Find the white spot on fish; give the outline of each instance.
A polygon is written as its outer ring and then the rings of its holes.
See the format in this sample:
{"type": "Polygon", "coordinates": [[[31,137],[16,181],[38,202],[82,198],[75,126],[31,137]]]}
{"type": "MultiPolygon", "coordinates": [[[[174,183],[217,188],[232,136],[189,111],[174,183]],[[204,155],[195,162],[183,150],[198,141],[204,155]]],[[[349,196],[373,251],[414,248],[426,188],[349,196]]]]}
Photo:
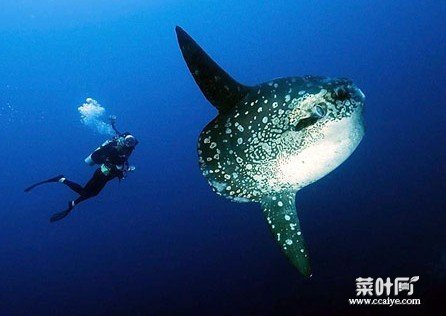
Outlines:
{"type": "Polygon", "coordinates": [[[223,191],[225,189],[226,185],[226,184],[221,182],[213,181],[212,183],[211,181],[211,185],[219,192],[223,191]]]}

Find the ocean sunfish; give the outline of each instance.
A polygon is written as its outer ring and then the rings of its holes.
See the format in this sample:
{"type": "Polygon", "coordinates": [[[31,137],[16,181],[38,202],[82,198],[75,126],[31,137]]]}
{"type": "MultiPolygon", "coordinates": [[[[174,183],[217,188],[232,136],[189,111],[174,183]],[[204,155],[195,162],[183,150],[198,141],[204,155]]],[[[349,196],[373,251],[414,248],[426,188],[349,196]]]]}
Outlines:
{"type": "Polygon", "coordinates": [[[295,206],[295,195],[297,191],[328,174],[348,158],[356,148],[364,135],[363,110],[365,96],[349,79],[341,78],[337,79],[315,76],[280,78],[253,86],[242,85],[236,81],[211,59],[191,37],[178,26],[176,30],[180,48],[191,74],[207,99],[218,111],[217,116],[204,128],[199,137],[198,144],[199,165],[203,174],[214,191],[218,194],[237,202],[259,202],[274,237],[284,253],[294,266],[305,276],[311,276],[310,264],[295,206]]]}

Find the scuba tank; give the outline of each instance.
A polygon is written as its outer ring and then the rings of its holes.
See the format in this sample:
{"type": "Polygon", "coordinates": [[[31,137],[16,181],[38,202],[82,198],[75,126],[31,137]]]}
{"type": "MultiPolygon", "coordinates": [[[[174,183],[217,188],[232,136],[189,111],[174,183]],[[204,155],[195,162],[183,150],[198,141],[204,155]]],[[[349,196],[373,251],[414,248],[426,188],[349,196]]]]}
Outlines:
{"type": "Polygon", "coordinates": [[[96,164],[102,164],[106,161],[106,157],[103,154],[103,148],[114,140],[115,139],[111,140],[106,140],[103,144],[93,151],[90,155],[85,158],[84,162],[90,166],[94,166],[96,164]]]}
{"type": "Polygon", "coordinates": [[[87,157],[86,157],[84,161],[86,161],[84,162],[90,166],[96,165],[94,164],[96,163],[92,160],[91,155],[91,154],[87,157]]]}

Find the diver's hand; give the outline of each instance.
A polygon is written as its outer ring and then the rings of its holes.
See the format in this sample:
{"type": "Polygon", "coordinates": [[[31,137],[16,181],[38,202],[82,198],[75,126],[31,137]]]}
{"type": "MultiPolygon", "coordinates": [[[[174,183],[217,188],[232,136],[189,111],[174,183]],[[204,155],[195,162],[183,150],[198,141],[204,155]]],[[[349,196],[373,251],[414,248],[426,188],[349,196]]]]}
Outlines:
{"type": "Polygon", "coordinates": [[[110,115],[109,117],[109,121],[111,125],[114,125],[116,123],[117,119],[118,118],[114,115],[110,115]]]}

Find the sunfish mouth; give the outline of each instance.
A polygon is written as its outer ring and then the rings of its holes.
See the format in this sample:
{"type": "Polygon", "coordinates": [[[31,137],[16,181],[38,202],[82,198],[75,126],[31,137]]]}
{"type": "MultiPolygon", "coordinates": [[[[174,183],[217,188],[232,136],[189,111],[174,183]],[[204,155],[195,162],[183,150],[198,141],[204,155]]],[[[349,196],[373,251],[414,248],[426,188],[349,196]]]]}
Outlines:
{"type": "Polygon", "coordinates": [[[357,87],[356,85],[352,85],[349,89],[353,99],[362,103],[363,103],[365,99],[365,95],[362,91],[362,90],[357,87]]]}

